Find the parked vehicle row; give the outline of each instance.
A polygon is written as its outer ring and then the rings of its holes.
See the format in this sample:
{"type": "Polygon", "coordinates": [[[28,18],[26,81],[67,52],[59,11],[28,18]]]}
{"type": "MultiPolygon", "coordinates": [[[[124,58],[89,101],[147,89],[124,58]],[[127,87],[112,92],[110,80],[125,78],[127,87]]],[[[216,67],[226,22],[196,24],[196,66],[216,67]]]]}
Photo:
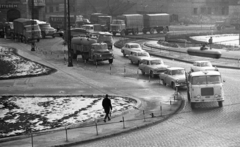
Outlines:
{"type": "Polygon", "coordinates": [[[124,57],[127,56],[131,63],[139,65],[138,67],[142,74],[143,75],[148,74],[151,78],[158,77],[163,85],[172,87],[174,90],[178,90],[179,88],[183,88],[187,89],[187,94],[188,100],[191,104],[191,106],[194,110],[196,103],[205,102],[218,102],[219,107],[223,107],[224,95],[223,86],[223,82],[226,82],[222,78],[221,74],[217,68],[212,66],[211,61],[195,61],[191,67],[191,69],[188,73],[183,67],[170,67],[164,64],[163,60],[159,58],[151,57],[147,52],[143,50],[140,44],[136,43],[126,43],[121,50],[124,57]]]}

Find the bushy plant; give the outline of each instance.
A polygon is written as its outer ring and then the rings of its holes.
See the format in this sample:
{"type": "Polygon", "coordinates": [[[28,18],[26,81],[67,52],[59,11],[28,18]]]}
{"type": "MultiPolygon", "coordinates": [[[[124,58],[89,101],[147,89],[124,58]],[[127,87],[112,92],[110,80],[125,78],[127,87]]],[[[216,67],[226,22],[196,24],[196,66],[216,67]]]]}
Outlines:
{"type": "Polygon", "coordinates": [[[4,60],[0,58],[0,75],[6,75],[7,74],[14,73],[15,67],[11,62],[7,61],[4,60]]]}

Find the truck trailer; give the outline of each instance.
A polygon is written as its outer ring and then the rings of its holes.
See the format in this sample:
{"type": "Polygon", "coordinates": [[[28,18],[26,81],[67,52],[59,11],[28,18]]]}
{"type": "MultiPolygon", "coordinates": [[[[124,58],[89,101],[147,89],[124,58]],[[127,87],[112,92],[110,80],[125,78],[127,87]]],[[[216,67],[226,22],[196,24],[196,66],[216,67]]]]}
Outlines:
{"type": "Polygon", "coordinates": [[[170,19],[170,15],[166,13],[158,13],[156,14],[125,14],[121,16],[120,16],[113,20],[111,25],[110,32],[112,32],[114,36],[115,35],[119,32],[121,36],[127,35],[130,33],[132,33],[134,35],[140,33],[138,32],[143,32],[145,35],[147,32],[151,32],[149,33],[152,34],[155,32],[160,33],[160,32],[167,33],[165,32],[169,31],[170,19]]]}

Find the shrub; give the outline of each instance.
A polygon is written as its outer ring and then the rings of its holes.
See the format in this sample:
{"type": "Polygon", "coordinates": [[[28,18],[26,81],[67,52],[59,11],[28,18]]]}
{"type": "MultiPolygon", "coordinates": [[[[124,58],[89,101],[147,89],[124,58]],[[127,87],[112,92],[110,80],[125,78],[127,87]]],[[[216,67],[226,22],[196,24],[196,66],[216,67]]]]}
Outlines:
{"type": "Polygon", "coordinates": [[[7,74],[14,73],[15,67],[11,62],[0,59],[0,75],[6,75],[7,74]]]}

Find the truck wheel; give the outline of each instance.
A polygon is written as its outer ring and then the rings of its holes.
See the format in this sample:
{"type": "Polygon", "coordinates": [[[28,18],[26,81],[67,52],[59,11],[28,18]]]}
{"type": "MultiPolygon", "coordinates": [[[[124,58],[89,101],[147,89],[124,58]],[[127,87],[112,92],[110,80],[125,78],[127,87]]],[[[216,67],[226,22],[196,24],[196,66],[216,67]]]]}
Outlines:
{"type": "Polygon", "coordinates": [[[150,34],[154,34],[154,29],[152,29],[154,28],[150,29],[150,34]]]}
{"type": "Polygon", "coordinates": [[[219,108],[220,107],[224,106],[223,105],[222,101],[218,101],[219,108]]]}
{"type": "Polygon", "coordinates": [[[195,103],[191,102],[191,108],[194,109],[195,109],[195,103]]]}
{"type": "Polygon", "coordinates": [[[112,64],[113,63],[113,59],[109,59],[109,64],[112,64]]]}
{"type": "Polygon", "coordinates": [[[125,31],[123,29],[120,34],[121,36],[125,36],[125,31]]]}
{"type": "Polygon", "coordinates": [[[187,97],[189,103],[190,101],[190,94],[191,93],[187,92],[187,97]]]}
{"type": "Polygon", "coordinates": [[[221,26],[217,26],[217,30],[221,30],[222,29],[221,26]]]}
{"type": "Polygon", "coordinates": [[[176,87],[174,82],[173,83],[172,81],[171,86],[175,91],[176,89],[176,87]]]}
{"type": "Polygon", "coordinates": [[[73,59],[77,59],[77,54],[74,54],[73,52],[72,57],[73,59]]]}

